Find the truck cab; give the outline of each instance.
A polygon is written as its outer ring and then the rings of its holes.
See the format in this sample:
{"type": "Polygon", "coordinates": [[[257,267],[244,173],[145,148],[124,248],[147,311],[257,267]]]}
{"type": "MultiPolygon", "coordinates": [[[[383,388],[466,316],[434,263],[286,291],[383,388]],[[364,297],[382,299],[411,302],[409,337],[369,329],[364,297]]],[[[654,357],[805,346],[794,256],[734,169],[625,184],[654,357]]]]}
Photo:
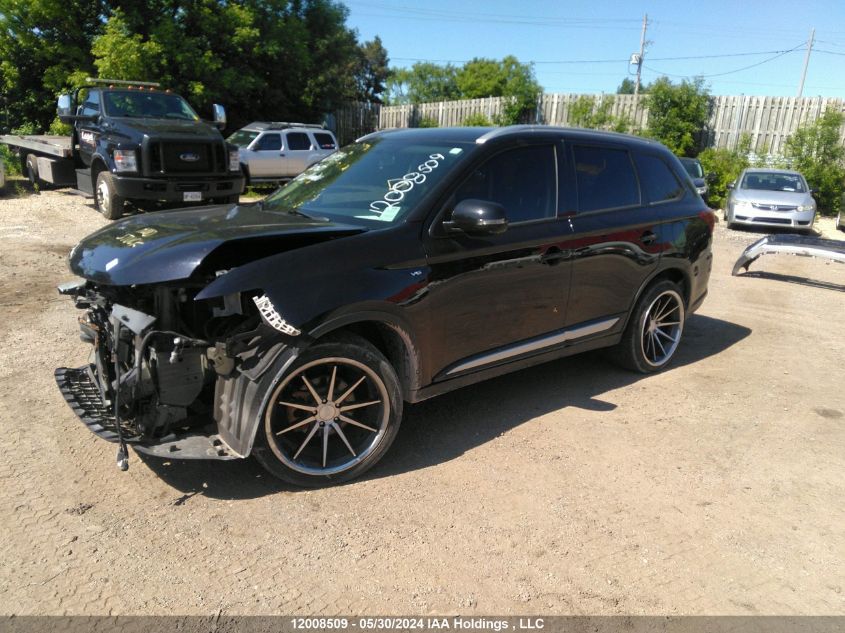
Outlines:
{"type": "Polygon", "coordinates": [[[89,87],[59,98],[59,119],[72,125],[71,147],[75,170],[76,187],[83,192],[94,196],[98,209],[108,218],[115,219],[121,216],[126,201],[211,202],[219,203],[236,202],[244,186],[237,147],[225,142],[220,131],[226,123],[224,107],[215,104],[213,122],[204,122],[181,96],[151,83],[102,80],[89,87]]]}

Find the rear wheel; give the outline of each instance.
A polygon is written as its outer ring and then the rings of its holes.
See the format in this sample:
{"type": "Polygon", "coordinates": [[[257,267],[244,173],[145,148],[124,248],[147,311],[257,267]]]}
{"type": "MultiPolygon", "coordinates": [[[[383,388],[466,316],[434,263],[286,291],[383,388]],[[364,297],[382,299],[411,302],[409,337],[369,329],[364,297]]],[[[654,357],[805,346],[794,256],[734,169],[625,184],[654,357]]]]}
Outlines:
{"type": "Polygon", "coordinates": [[[312,487],[342,482],[358,477],[382,458],[397,434],[402,414],[402,397],[396,373],[385,357],[364,339],[349,335],[341,340],[318,343],[306,350],[273,390],[256,437],[254,452],[260,463],[276,477],[296,485],[312,487]]]}
{"type": "Polygon", "coordinates": [[[674,355],[681,339],[685,322],[685,303],[678,285],[666,279],[653,285],[644,292],[637,304],[621,341],[614,350],[617,362],[626,368],[643,373],[652,373],[660,370],[668,364],[674,355]]]}
{"type": "Polygon", "coordinates": [[[95,199],[98,210],[109,220],[115,220],[121,217],[123,213],[125,200],[117,194],[112,176],[110,172],[103,170],[97,174],[95,190],[95,199]]]}

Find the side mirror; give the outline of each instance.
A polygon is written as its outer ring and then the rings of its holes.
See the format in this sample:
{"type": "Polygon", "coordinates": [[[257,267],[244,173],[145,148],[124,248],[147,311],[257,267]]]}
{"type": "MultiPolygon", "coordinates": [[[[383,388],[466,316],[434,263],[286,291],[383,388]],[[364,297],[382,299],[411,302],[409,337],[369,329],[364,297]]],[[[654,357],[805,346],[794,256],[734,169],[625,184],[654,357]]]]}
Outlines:
{"type": "Polygon", "coordinates": [[[727,189],[731,190],[735,188],[735,183],[728,183],[727,185],[727,189]]]}
{"type": "Polygon", "coordinates": [[[706,187],[706,183],[704,178],[694,178],[693,181],[694,186],[698,189],[700,189],[706,187]]]}
{"type": "Polygon", "coordinates": [[[817,188],[811,188],[810,191],[810,193],[814,195],[818,193],[819,189],[817,188]]]}
{"type": "Polygon", "coordinates": [[[442,222],[447,232],[461,232],[471,235],[493,235],[500,234],[506,231],[508,224],[505,209],[499,204],[494,202],[475,199],[467,199],[458,203],[453,210],[450,221],[442,222]]]}
{"type": "Polygon", "coordinates": [[[72,115],[72,101],[70,95],[64,94],[58,97],[57,108],[57,115],[61,122],[65,123],[69,123],[72,115]]]}
{"type": "Polygon", "coordinates": [[[217,104],[213,104],[212,108],[213,112],[213,121],[215,125],[218,129],[223,129],[226,127],[227,119],[225,109],[223,105],[217,104]]]}

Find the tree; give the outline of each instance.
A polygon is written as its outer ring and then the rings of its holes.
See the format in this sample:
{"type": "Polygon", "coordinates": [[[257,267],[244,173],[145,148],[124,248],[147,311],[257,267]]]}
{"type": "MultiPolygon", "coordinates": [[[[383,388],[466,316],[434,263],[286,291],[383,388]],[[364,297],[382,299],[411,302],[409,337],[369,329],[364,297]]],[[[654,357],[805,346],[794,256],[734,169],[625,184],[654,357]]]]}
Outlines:
{"type": "Polygon", "coordinates": [[[709,109],[709,92],[703,84],[703,80],[699,78],[691,82],[685,80],[678,84],[673,84],[667,77],[662,77],[650,85],[646,103],[648,110],[648,127],[646,135],[658,140],[678,155],[689,155],[694,149],[707,121],[709,109]]]}
{"type": "Polygon", "coordinates": [[[460,95],[456,81],[457,69],[449,64],[442,66],[427,62],[417,62],[409,69],[399,69],[392,72],[388,80],[389,101],[394,104],[431,102],[458,99],[460,95]]]}
{"type": "MultiPolygon", "coordinates": [[[[634,94],[635,86],[635,82],[631,78],[627,77],[622,80],[621,84],[617,87],[616,94],[634,94]]],[[[641,93],[645,91],[641,89],[641,93]]]]}
{"type": "Polygon", "coordinates": [[[359,46],[358,53],[358,65],[355,75],[357,83],[357,100],[375,103],[383,103],[381,96],[385,93],[387,80],[389,75],[389,58],[380,38],[376,36],[372,41],[366,42],[359,46]]]}
{"type": "Polygon", "coordinates": [[[804,175],[811,187],[819,189],[816,196],[820,210],[824,213],[834,215],[842,209],[842,197],[845,192],[845,148],[840,141],[841,129],[845,120],[844,114],[831,109],[825,111],[821,117],[811,124],[802,126],[786,140],[785,156],[791,160],[792,167],[804,175]]]}
{"type": "Polygon", "coordinates": [[[498,123],[505,125],[517,123],[531,108],[535,107],[537,99],[542,90],[536,79],[531,65],[520,63],[515,56],[506,56],[501,62],[489,59],[476,58],[466,63],[457,73],[456,82],[461,98],[466,99],[489,97],[504,97],[508,98],[502,115],[498,123]]]}
{"type": "Polygon", "coordinates": [[[161,73],[163,47],[155,40],[144,40],[141,34],[131,32],[121,10],[117,8],[106,23],[104,32],[93,40],[91,51],[95,59],[94,63],[100,77],[127,80],[149,80],[158,79],[161,73]]]}
{"type": "Polygon", "coordinates": [[[55,97],[67,84],[68,77],[75,72],[84,76],[94,72],[90,51],[92,40],[101,30],[105,4],[102,0],[0,0],[0,105],[4,110],[0,126],[6,129],[29,127],[35,130],[46,129],[55,116],[56,105],[55,97]]]}

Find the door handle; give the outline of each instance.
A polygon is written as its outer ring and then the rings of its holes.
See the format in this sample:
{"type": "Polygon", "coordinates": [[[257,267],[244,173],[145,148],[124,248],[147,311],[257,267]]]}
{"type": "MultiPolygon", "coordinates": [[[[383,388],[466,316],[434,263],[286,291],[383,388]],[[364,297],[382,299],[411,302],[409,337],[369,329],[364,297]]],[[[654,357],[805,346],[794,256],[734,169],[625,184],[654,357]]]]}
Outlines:
{"type": "Polygon", "coordinates": [[[285,153],[280,153],[279,156],[284,157],[285,155],[285,153]]]}
{"type": "Polygon", "coordinates": [[[649,245],[653,243],[657,240],[657,235],[650,231],[645,231],[641,236],[641,242],[646,245],[649,245]]]}

